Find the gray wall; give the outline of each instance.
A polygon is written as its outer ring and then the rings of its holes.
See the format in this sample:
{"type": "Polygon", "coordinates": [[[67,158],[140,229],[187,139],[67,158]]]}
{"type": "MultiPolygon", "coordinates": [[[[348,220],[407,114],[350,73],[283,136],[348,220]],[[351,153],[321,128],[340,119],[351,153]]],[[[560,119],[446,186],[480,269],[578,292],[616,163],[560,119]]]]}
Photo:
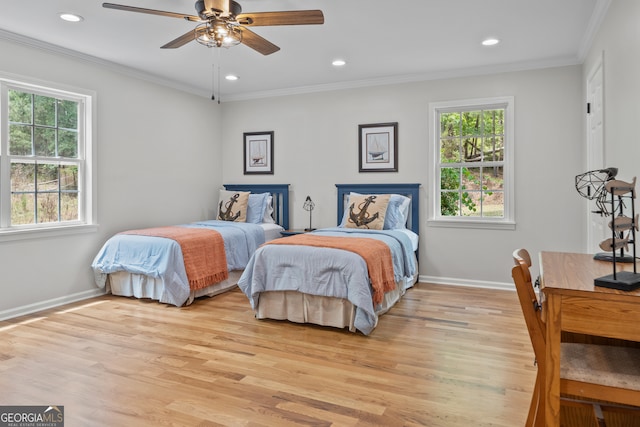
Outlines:
{"type": "Polygon", "coordinates": [[[222,184],[220,134],[220,107],[208,99],[140,80],[108,69],[98,64],[10,42],[0,41],[0,71],[97,91],[97,147],[98,231],[93,233],[15,241],[0,242],[0,319],[49,306],[87,297],[97,293],[90,265],[99,248],[110,235],[127,228],[173,224],[209,218],[213,215],[218,191],[222,184]]]}
{"type": "Polygon", "coordinates": [[[255,178],[242,174],[242,133],[252,131],[275,130],[275,175],[261,178],[266,181],[292,183],[292,223],[294,228],[304,228],[308,223],[308,215],[301,207],[308,194],[316,203],[314,227],[336,226],[336,183],[415,182],[422,184],[420,254],[420,274],[422,279],[435,282],[512,288],[510,273],[511,253],[516,247],[525,246],[533,253],[546,249],[577,251],[582,247],[581,199],[574,188],[574,176],[582,171],[580,151],[582,146],[582,67],[570,66],[483,76],[403,84],[227,103],[223,110],[223,176],[225,182],[249,182],[255,178]],[[488,97],[515,96],[515,165],[516,229],[512,231],[431,227],[426,224],[428,178],[428,106],[430,102],[488,97]],[[378,123],[398,121],[399,149],[399,173],[358,173],[358,124],[378,123]]]}

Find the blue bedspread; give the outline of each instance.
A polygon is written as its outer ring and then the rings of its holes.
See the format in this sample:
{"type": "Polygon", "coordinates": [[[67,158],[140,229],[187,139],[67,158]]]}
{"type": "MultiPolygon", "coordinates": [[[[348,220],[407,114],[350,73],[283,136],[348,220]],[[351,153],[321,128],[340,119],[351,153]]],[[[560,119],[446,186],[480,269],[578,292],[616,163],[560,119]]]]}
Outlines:
{"type": "MultiPolygon", "coordinates": [[[[97,287],[105,288],[107,274],[119,271],[145,275],[162,280],[164,287],[164,294],[161,301],[180,306],[187,300],[190,294],[190,290],[180,246],[176,241],[166,238],[137,235],[117,234],[112,237],[105,243],[92,262],[92,266],[97,287]]],[[[244,269],[255,250],[265,241],[264,229],[256,224],[209,220],[180,225],[186,227],[209,228],[219,232],[223,237],[228,270],[239,270],[244,269]]]]}
{"type": "MultiPolygon", "coordinates": [[[[295,245],[265,245],[257,250],[251,258],[237,285],[248,298],[253,309],[257,309],[260,293],[270,291],[295,291],[313,295],[328,296],[347,299],[356,307],[355,327],[367,336],[374,329],[377,323],[376,307],[373,306],[371,289],[366,262],[359,255],[345,250],[295,245]]],[[[391,230],[367,230],[340,228],[336,227],[317,230],[313,232],[334,236],[374,238],[385,242],[390,248],[392,256],[396,281],[412,277],[417,273],[417,267],[410,240],[405,234],[391,230]]],[[[413,282],[403,281],[411,286],[413,282]]]]}

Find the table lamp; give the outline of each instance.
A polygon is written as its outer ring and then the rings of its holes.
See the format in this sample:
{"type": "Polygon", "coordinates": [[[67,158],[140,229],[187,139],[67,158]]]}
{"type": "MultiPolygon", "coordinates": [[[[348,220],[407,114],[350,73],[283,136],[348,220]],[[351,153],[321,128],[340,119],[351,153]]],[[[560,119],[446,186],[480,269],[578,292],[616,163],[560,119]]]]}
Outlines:
{"type": "Polygon", "coordinates": [[[303,205],[303,209],[309,212],[309,227],[304,230],[305,231],[309,232],[315,230],[312,226],[312,210],[314,209],[315,205],[313,201],[311,200],[310,196],[307,196],[305,201],[303,205]]]}

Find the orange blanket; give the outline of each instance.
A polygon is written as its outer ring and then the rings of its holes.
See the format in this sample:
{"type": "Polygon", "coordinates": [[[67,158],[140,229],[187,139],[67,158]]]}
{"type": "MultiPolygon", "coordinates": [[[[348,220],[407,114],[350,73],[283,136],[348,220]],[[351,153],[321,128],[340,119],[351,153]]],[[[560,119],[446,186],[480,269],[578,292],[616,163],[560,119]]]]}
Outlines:
{"type": "Polygon", "coordinates": [[[161,237],[172,239],[179,243],[182,251],[186,272],[191,290],[201,289],[228,278],[228,271],[223,239],[220,233],[210,229],[174,226],[160,227],[125,231],[120,234],[130,234],[161,237]]]}
{"type": "Polygon", "coordinates": [[[322,236],[314,234],[300,234],[270,241],[264,244],[301,245],[332,248],[346,250],[358,254],[365,260],[373,289],[373,303],[376,305],[382,302],[384,297],[385,292],[395,289],[395,284],[392,259],[390,248],[383,242],[376,239],[353,237],[322,236]]]}

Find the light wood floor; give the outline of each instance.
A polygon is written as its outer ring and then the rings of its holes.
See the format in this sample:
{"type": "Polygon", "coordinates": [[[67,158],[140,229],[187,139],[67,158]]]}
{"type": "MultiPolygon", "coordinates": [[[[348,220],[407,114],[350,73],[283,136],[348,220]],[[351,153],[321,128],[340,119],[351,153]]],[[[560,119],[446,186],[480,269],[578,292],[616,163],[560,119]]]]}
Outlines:
{"type": "Polygon", "coordinates": [[[148,301],[107,296],[0,323],[0,405],[64,405],[67,427],[78,426],[406,426],[524,426],[536,372],[533,353],[515,292],[424,284],[417,284],[393,309],[381,318],[378,326],[369,337],[341,330],[255,319],[245,296],[238,289],[212,298],[200,299],[186,309],[148,301]]]}

